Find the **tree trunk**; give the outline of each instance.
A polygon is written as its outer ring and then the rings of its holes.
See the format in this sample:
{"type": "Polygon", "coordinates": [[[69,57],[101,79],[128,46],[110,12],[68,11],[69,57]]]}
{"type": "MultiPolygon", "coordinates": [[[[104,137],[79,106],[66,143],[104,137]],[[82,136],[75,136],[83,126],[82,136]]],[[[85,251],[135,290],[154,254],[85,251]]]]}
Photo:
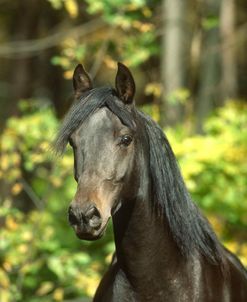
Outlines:
{"type": "Polygon", "coordinates": [[[196,132],[200,133],[203,132],[203,124],[206,118],[212,111],[215,106],[219,101],[220,81],[220,58],[219,51],[220,39],[218,23],[218,19],[220,6],[220,2],[212,0],[208,0],[205,2],[205,6],[203,10],[204,14],[204,31],[202,37],[202,54],[199,78],[199,90],[197,99],[196,120],[196,132]]]}
{"type": "Polygon", "coordinates": [[[164,32],[162,38],[161,69],[161,73],[163,88],[163,92],[161,108],[161,125],[169,124],[173,124],[181,120],[183,113],[183,107],[176,95],[179,90],[186,87],[186,73],[188,58],[188,53],[190,37],[186,21],[188,1],[184,0],[163,0],[163,6],[162,8],[164,32]]]}
{"type": "MultiPolygon", "coordinates": [[[[53,47],[48,49],[42,50],[38,53],[21,53],[7,59],[3,56],[0,60],[1,69],[0,72],[0,86],[1,90],[0,99],[2,106],[0,113],[0,130],[4,128],[6,120],[9,116],[19,114],[18,103],[20,99],[28,99],[32,97],[38,98],[38,97],[50,99],[53,103],[59,117],[63,116],[68,107],[66,101],[67,97],[66,92],[67,85],[70,90],[70,85],[64,80],[62,71],[59,67],[51,65],[50,61],[53,56],[59,52],[57,47],[53,47]]],[[[7,3],[5,10],[7,16],[13,9],[13,16],[8,17],[8,23],[4,31],[11,42],[18,41],[27,41],[34,40],[47,35],[58,24],[65,18],[62,10],[54,10],[47,1],[25,0],[13,3],[7,3]]]]}
{"type": "Polygon", "coordinates": [[[220,24],[222,43],[222,81],[221,86],[222,100],[226,101],[237,97],[238,88],[237,75],[237,64],[236,60],[234,40],[235,24],[235,5],[234,0],[224,0],[221,5],[220,24]]]}
{"type": "MultiPolygon", "coordinates": [[[[20,99],[30,98],[32,96],[33,88],[34,81],[32,72],[34,67],[34,58],[28,57],[20,58],[9,63],[14,65],[14,67],[10,69],[11,73],[10,77],[11,77],[12,92],[11,99],[8,110],[9,110],[8,115],[16,114],[17,108],[17,104],[20,99]]],[[[19,3],[18,11],[16,13],[16,18],[13,18],[12,22],[14,23],[11,30],[12,32],[12,39],[17,41],[19,40],[32,39],[37,37],[39,21],[38,17],[40,13],[40,5],[38,1],[32,0],[24,0],[19,3]]]]}

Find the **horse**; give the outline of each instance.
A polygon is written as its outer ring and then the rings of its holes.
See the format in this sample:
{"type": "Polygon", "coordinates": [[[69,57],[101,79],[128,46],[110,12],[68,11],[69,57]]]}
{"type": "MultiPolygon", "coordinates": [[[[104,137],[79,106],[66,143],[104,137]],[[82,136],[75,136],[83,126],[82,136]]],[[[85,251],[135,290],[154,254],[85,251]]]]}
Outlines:
{"type": "Polygon", "coordinates": [[[76,193],[68,209],[68,219],[76,234],[81,240],[97,240],[104,235],[109,219],[112,218],[115,244],[116,249],[111,265],[101,281],[94,297],[94,302],[193,302],[247,302],[247,272],[237,257],[221,245],[208,221],[192,201],[181,175],[175,156],[163,131],[150,117],[137,109],[134,104],[135,82],[130,70],[119,62],[115,82],[115,88],[109,87],[94,88],[89,75],[81,64],[74,69],[73,80],[75,102],[69,111],[58,133],[55,144],[56,150],[62,154],[68,142],[72,147],[74,156],[74,177],[78,185],[76,193]]]}

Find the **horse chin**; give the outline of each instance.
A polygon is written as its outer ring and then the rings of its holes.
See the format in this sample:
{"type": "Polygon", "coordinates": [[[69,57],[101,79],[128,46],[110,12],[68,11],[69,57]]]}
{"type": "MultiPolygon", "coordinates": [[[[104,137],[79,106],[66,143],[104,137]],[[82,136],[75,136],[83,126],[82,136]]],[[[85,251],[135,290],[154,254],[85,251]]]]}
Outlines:
{"type": "Polygon", "coordinates": [[[79,227],[77,226],[73,226],[73,228],[77,237],[82,240],[93,241],[95,241],[99,239],[104,236],[108,223],[108,220],[107,222],[100,230],[96,231],[89,232],[85,231],[79,227]]]}
{"type": "Polygon", "coordinates": [[[89,233],[76,233],[76,235],[79,239],[84,240],[91,241],[95,241],[101,238],[104,234],[104,233],[105,232],[101,233],[97,235],[96,235],[89,233]]]}

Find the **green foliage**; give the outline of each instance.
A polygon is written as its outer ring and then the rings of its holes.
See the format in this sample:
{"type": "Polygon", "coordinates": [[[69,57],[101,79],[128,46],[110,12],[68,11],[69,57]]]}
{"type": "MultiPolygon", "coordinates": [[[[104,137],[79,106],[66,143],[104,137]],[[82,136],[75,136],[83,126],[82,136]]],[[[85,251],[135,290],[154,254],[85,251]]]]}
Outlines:
{"type": "MultiPolygon", "coordinates": [[[[0,274],[1,302],[18,301],[26,301],[30,302],[41,301],[60,301],[64,299],[93,294],[101,274],[110,258],[113,248],[110,231],[104,239],[91,244],[77,240],[67,221],[67,207],[76,191],[76,186],[73,176],[73,158],[70,150],[61,158],[56,158],[52,153],[50,146],[58,124],[54,114],[51,108],[35,103],[31,107],[27,102],[23,101],[20,106],[26,111],[23,116],[16,118],[10,118],[1,139],[1,159],[0,180],[8,192],[5,192],[5,198],[1,200],[0,217],[3,224],[0,243],[0,274]],[[25,214],[14,206],[23,201],[23,193],[29,197],[29,202],[34,204],[33,210],[25,214]]],[[[31,205],[26,205],[29,209],[31,205]]]]}
{"type": "MultiPolygon", "coordinates": [[[[230,103],[217,111],[207,122],[205,127],[206,132],[203,136],[195,135],[189,137],[184,129],[168,130],[166,132],[176,155],[182,168],[182,172],[188,188],[191,193],[193,198],[206,213],[215,223],[216,230],[220,234],[221,238],[232,245],[232,238],[235,237],[242,243],[246,242],[247,218],[247,204],[246,200],[247,192],[247,134],[246,130],[247,120],[247,107],[244,103],[230,103]]],[[[247,245],[244,243],[242,247],[244,252],[241,254],[241,246],[234,245],[233,250],[241,255],[243,261],[247,266],[247,245]]]]}
{"type": "MultiPolygon", "coordinates": [[[[122,61],[131,66],[137,66],[144,62],[153,55],[159,55],[158,45],[156,42],[155,27],[151,20],[153,12],[147,0],[137,0],[133,1],[119,0],[109,0],[105,1],[95,0],[86,0],[86,11],[92,20],[102,20],[102,27],[95,36],[83,37],[82,42],[80,39],[72,37],[64,41],[62,50],[60,55],[56,56],[52,59],[52,64],[62,66],[65,71],[64,76],[71,79],[73,67],[79,62],[86,62],[90,66],[100,66],[103,62],[109,67],[115,66],[115,61],[122,61]],[[87,38],[89,42],[86,44],[87,38]],[[102,54],[108,52],[103,56],[102,54]]],[[[58,8],[62,8],[62,1],[48,0],[58,8]]]]}
{"type": "Polygon", "coordinates": [[[178,103],[183,104],[185,104],[188,100],[190,96],[190,91],[188,89],[184,88],[181,88],[174,91],[167,96],[167,102],[174,105],[178,103]]]}
{"type": "Polygon", "coordinates": [[[110,24],[113,25],[113,24],[122,26],[126,28],[130,27],[132,22],[138,17],[145,16],[151,16],[152,14],[148,8],[145,0],[136,0],[132,1],[128,0],[108,0],[104,1],[96,0],[85,0],[89,4],[87,9],[89,13],[93,15],[101,13],[103,19],[110,24]]]}
{"type": "Polygon", "coordinates": [[[216,28],[219,27],[219,19],[218,17],[214,17],[213,16],[206,18],[202,19],[202,27],[206,30],[211,30],[216,28]]]}

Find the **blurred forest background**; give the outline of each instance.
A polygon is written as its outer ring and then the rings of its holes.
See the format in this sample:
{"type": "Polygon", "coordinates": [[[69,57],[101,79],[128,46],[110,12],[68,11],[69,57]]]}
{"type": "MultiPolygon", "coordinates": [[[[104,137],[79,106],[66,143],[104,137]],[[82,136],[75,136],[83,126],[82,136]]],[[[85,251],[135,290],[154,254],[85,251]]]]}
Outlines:
{"type": "Polygon", "coordinates": [[[62,158],[55,158],[49,148],[63,116],[71,104],[72,84],[71,79],[74,67],[80,62],[84,64],[97,85],[113,84],[116,71],[116,62],[121,61],[131,69],[137,84],[136,104],[162,125],[178,158],[187,186],[194,199],[212,223],[222,242],[230,249],[239,255],[243,263],[247,265],[247,66],[247,4],[246,0],[52,0],[0,0],[0,194],[0,302],[82,301],[82,297],[91,297],[103,272],[110,261],[114,246],[110,227],[105,238],[93,243],[78,241],[67,222],[67,207],[75,191],[76,184],[73,178],[73,157],[70,149],[62,158]]]}

